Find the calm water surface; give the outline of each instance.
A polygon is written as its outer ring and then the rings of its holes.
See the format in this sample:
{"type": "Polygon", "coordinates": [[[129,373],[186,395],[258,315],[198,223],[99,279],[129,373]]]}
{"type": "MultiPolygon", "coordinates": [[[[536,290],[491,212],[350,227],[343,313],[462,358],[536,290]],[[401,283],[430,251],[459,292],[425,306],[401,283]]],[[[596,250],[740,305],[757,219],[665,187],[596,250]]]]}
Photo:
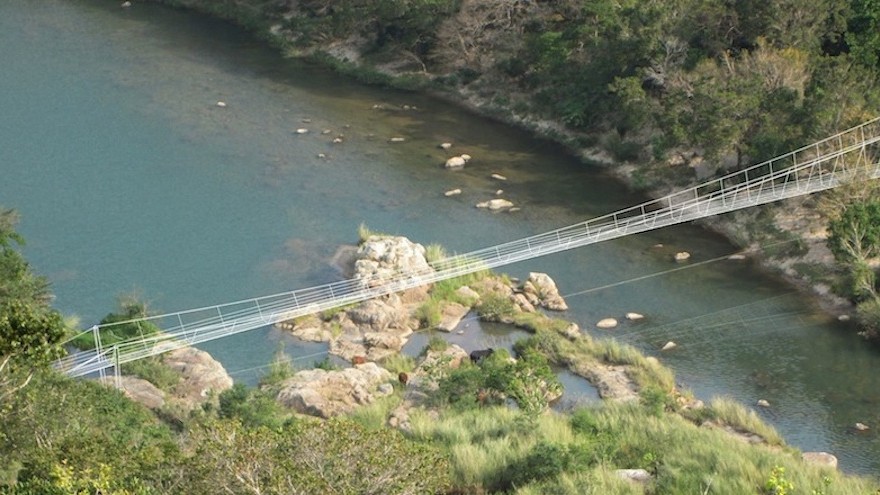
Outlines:
{"type": "MultiPolygon", "coordinates": [[[[57,307],[89,326],[113,309],[118,295],[137,292],[161,312],[205,306],[333,281],[341,277],[329,262],[338,246],[355,242],[358,224],[464,252],[567,225],[642,201],[598,171],[577,162],[552,144],[417,95],[361,86],[281,57],[230,26],[145,4],[123,11],[115,1],[4,0],[0,12],[0,204],[20,210],[28,260],[53,281],[57,307]],[[473,208],[475,203],[494,197],[497,188],[523,210],[499,215],[473,208]],[[447,154],[436,145],[447,140],[456,144],[451,151],[475,157],[465,170],[453,173],[440,167],[447,154]],[[462,188],[462,195],[446,199],[443,190],[462,188]],[[493,172],[509,177],[504,183],[489,178],[493,172]]],[[[723,260],[676,271],[670,255],[679,249],[692,252],[691,264],[734,253],[728,242],[690,226],[680,226],[518,264],[506,270],[516,277],[540,270],[553,275],[572,308],[565,316],[591,330],[600,318],[636,311],[647,315],[646,321],[599,333],[630,342],[674,368],[680,383],[704,399],[727,394],[749,405],[764,397],[773,407],[757,411],[798,448],[834,452],[846,471],[876,475],[880,468],[880,357],[790,289],[745,263],[723,260]],[[857,420],[875,427],[869,434],[855,434],[850,428],[857,420]],[[680,346],[662,355],[657,349],[670,339],[680,346]]],[[[324,358],[325,345],[301,343],[272,329],[262,329],[203,345],[238,379],[252,382],[280,344],[304,366],[324,358]]],[[[511,342],[510,330],[483,329],[476,324],[460,337],[466,346],[511,342]]],[[[580,389],[567,398],[575,400],[591,394],[580,389]]]]}

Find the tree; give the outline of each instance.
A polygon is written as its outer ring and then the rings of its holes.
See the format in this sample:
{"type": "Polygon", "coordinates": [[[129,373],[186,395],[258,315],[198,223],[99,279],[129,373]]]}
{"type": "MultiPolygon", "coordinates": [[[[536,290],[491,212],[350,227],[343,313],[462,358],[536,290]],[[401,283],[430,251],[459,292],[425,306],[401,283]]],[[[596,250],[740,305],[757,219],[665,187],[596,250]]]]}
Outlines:
{"type": "Polygon", "coordinates": [[[51,298],[48,281],[43,277],[36,276],[31,271],[29,265],[17,248],[23,246],[25,241],[15,230],[19,217],[15,210],[0,208],[0,300],[9,300],[14,299],[46,305],[51,298]]]}
{"type": "Polygon", "coordinates": [[[64,325],[61,317],[57,312],[20,301],[0,301],[0,405],[12,394],[24,387],[29,383],[35,371],[46,366],[52,361],[63,355],[63,350],[59,344],[65,333],[64,325]]]}
{"type": "Polygon", "coordinates": [[[865,262],[880,255],[880,199],[869,199],[868,200],[855,202],[847,206],[839,218],[830,222],[828,244],[838,261],[848,265],[865,262]]]}
{"type": "Polygon", "coordinates": [[[31,379],[35,370],[46,366],[64,353],[59,344],[65,333],[64,325],[60,315],[47,305],[50,297],[47,280],[33,274],[24,258],[16,248],[24,243],[23,239],[14,229],[19,217],[14,210],[0,209],[0,405],[14,393],[27,385],[31,379]]]}

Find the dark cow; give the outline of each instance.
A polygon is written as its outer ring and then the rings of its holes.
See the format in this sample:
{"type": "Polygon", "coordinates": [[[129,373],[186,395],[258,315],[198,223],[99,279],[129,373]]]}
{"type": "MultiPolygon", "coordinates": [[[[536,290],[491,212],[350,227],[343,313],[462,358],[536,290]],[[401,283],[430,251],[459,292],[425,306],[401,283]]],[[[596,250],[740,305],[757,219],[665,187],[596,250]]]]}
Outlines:
{"type": "Polygon", "coordinates": [[[485,358],[493,354],[495,350],[492,348],[481,350],[476,350],[470,353],[470,358],[473,363],[476,364],[483,360],[485,358]]]}
{"type": "Polygon", "coordinates": [[[403,372],[400,372],[398,376],[399,382],[403,385],[405,386],[408,382],[409,378],[407,373],[403,372]]]}

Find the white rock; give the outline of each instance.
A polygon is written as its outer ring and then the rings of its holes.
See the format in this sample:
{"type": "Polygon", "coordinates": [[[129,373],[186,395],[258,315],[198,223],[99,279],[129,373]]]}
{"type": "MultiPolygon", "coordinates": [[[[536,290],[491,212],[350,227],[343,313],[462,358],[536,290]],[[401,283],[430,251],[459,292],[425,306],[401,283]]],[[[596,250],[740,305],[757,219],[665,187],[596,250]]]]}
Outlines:
{"type": "Polygon", "coordinates": [[[746,256],[741,254],[733,254],[728,257],[729,260],[742,260],[746,259],[746,256]]]}
{"type": "Polygon", "coordinates": [[[462,193],[461,189],[457,188],[455,189],[449,190],[444,193],[444,196],[448,197],[458,195],[462,193]]]}
{"type": "Polygon", "coordinates": [[[310,123],[313,121],[309,118],[303,118],[302,120],[301,118],[301,122],[306,123],[310,123]]]}
{"type": "Polygon", "coordinates": [[[628,320],[632,321],[636,321],[640,320],[644,318],[644,315],[634,312],[627,312],[625,316],[628,320]]]}
{"type": "Polygon", "coordinates": [[[838,464],[838,459],[832,454],[825,452],[804,452],[802,455],[803,460],[808,464],[824,467],[837,468],[838,464]]]}
{"type": "Polygon", "coordinates": [[[651,480],[651,475],[644,469],[615,469],[615,474],[618,478],[634,482],[645,483],[651,480]]]}
{"type": "Polygon", "coordinates": [[[335,137],[332,142],[336,144],[342,143],[343,141],[343,139],[339,137],[335,137]]]}
{"type": "Polygon", "coordinates": [[[309,132],[307,128],[299,128],[295,131],[296,133],[297,134],[305,134],[309,132]]]}
{"type": "Polygon", "coordinates": [[[512,212],[516,212],[521,210],[521,208],[517,207],[512,207],[507,211],[512,212]]]}
{"type": "Polygon", "coordinates": [[[673,349],[677,347],[676,343],[672,341],[668,341],[661,349],[661,350],[665,351],[673,349]]]}
{"type": "Polygon", "coordinates": [[[689,259],[691,255],[687,252],[683,251],[684,252],[677,252],[674,256],[675,261],[684,261],[689,259]]]}
{"type": "Polygon", "coordinates": [[[497,190],[496,190],[495,194],[496,196],[501,195],[505,192],[501,189],[497,190]]]}
{"type": "Polygon", "coordinates": [[[491,174],[491,178],[502,181],[506,181],[508,179],[504,176],[496,173],[492,173],[494,174],[491,174]]]}
{"type": "Polygon", "coordinates": [[[326,135],[331,133],[332,132],[331,129],[325,129],[321,131],[322,135],[326,135]]]}
{"type": "Polygon", "coordinates": [[[768,401],[764,399],[759,399],[756,404],[757,406],[764,407],[770,407],[770,405],[768,401]]]}
{"type": "Polygon", "coordinates": [[[466,154],[459,155],[465,162],[470,161],[472,157],[470,155],[466,154]]]}
{"type": "Polygon", "coordinates": [[[217,101],[216,106],[223,108],[224,108],[228,105],[223,101],[217,101]]]}
{"type": "Polygon", "coordinates": [[[513,203],[505,199],[497,198],[486,202],[486,206],[489,210],[496,211],[513,207],[513,203]]]}
{"type": "Polygon", "coordinates": [[[327,157],[325,153],[319,153],[318,152],[317,157],[322,159],[327,157]]]}
{"type": "Polygon", "coordinates": [[[446,142],[439,144],[439,146],[440,148],[446,150],[450,149],[452,147],[452,143],[446,142]]]}
{"type": "Polygon", "coordinates": [[[596,324],[596,328],[607,329],[614,328],[618,325],[618,321],[614,318],[605,318],[601,320],[596,324]]]}
{"type": "Polygon", "coordinates": [[[854,425],[856,430],[861,431],[866,431],[870,429],[866,424],[859,422],[858,422],[854,425]]]}
{"type": "Polygon", "coordinates": [[[846,314],[841,314],[843,315],[839,315],[837,319],[841,322],[846,322],[850,320],[850,316],[846,314]]]}
{"type": "Polygon", "coordinates": [[[130,1],[124,1],[123,3],[122,1],[121,7],[125,8],[129,8],[132,5],[130,1]]]}
{"type": "Polygon", "coordinates": [[[456,168],[463,168],[467,161],[460,156],[456,156],[448,159],[445,164],[445,168],[451,169],[456,168]]]}
{"type": "Polygon", "coordinates": [[[389,139],[389,142],[395,143],[398,142],[404,142],[406,138],[402,137],[393,137],[389,139]]]}

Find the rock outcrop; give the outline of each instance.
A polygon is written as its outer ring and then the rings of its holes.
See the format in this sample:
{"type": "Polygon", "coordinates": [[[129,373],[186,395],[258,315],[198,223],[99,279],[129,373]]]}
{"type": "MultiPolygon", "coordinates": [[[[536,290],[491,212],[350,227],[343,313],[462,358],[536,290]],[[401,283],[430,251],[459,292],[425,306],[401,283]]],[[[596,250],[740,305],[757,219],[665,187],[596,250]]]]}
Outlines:
{"type": "Polygon", "coordinates": [[[567,304],[560,294],[554,280],[550,276],[545,273],[531,272],[528,279],[523,285],[522,290],[527,294],[534,294],[537,298],[540,306],[550,310],[559,311],[564,311],[568,309],[567,304]]]}
{"type": "Polygon", "coordinates": [[[222,365],[206,352],[192,347],[184,347],[167,353],[161,358],[164,364],[181,375],[181,379],[175,387],[174,392],[175,399],[180,402],[189,409],[193,409],[225,390],[232,388],[234,382],[222,365]]]}
{"type": "Polygon", "coordinates": [[[370,362],[337,371],[328,371],[321,369],[303,370],[281,383],[277,401],[282,404],[304,414],[326,418],[350,412],[360,405],[370,404],[378,397],[389,394],[393,388],[381,386],[397,380],[388,371],[370,362]]]}
{"type": "Polygon", "coordinates": [[[355,278],[363,280],[370,286],[376,286],[381,285],[391,279],[406,274],[431,271],[431,269],[425,257],[425,248],[420,244],[412,242],[404,237],[380,236],[373,235],[361,244],[356,254],[355,269],[355,278]]]}
{"type": "MultiPolygon", "coordinates": [[[[120,390],[130,399],[154,410],[162,408],[166,402],[166,393],[147,380],[131,376],[121,376],[119,380],[120,390]]],[[[112,386],[116,385],[114,377],[108,377],[103,380],[105,385],[112,386]]]]}
{"type": "Polygon", "coordinates": [[[802,455],[803,460],[808,464],[821,467],[829,467],[835,469],[838,467],[838,459],[832,454],[825,452],[804,452],[802,455]]]}

